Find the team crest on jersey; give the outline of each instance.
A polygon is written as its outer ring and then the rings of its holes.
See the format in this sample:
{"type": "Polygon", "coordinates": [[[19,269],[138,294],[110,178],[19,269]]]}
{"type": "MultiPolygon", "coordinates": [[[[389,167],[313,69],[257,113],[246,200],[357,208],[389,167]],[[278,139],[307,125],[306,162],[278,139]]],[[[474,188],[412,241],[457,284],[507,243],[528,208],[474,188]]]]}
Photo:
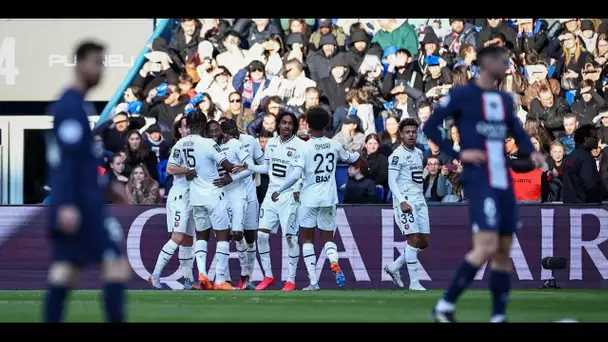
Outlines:
{"type": "Polygon", "coordinates": [[[396,166],[397,165],[399,161],[399,157],[395,156],[392,159],[391,164],[392,166],[396,166]]]}
{"type": "Polygon", "coordinates": [[[175,149],[173,153],[173,159],[177,159],[175,160],[179,159],[180,155],[180,151],[177,149],[175,149]]]}
{"type": "Polygon", "coordinates": [[[220,152],[222,151],[219,145],[217,143],[216,145],[215,143],[214,148],[218,153],[222,153],[220,152]]]}
{"type": "Polygon", "coordinates": [[[180,227],[179,226],[179,221],[175,221],[174,226],[176,228],[180,227]]]}
{"type": "Polygon", "coordinates": [[[288,151],[287,154],[288,157],[291,157],[293,155],[292,151],[288,151]]]}

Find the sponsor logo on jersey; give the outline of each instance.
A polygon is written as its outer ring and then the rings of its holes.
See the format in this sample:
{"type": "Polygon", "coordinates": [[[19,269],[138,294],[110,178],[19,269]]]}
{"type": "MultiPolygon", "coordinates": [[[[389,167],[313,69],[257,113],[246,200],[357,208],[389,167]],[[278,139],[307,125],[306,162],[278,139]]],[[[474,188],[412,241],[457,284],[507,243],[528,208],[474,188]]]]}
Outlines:
{"type": "Polygon", "coordinates": [[[392,159],[391,164],[392,166],[396,166],[397,165],[399,161],[399,157],[395,156],[392,159]]]}
{"type": "Polygon", "coordinates": [[[222,151],[219,145],[218,144],[214,144],[214,149],[219,153],[222,151]]]}
{"type": "Polygon", "coordinates": [[[505,123],[498,122],[498,123],[483,121],[481,121],[476,124],[476,130],[479,134],[484,136],[489,139],[504,140],[507,135],[507,127],[505,123]]]}

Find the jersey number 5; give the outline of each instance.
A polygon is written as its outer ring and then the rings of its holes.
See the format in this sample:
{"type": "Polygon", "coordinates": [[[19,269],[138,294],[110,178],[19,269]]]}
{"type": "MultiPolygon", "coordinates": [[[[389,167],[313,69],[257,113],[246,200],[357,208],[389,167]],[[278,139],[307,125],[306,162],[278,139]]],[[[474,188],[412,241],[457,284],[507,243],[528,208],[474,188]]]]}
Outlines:
{"type": "Polygon", "coordinates": [[[334,170],[335,166],[335,155],[331,153],[327,153],[324,158],[322,154],[319,153],[314,156],[313,160],[318,163],[317,168],[316,166],[315,174],[326,173],[324,172],[330,173],[334,170]],[[326,159],[328,161],[325,163],[326,159]],[[323,165],[325,165],[324,169],[323,165]]]}
{"type": "Polygon", "coordinates": [[[186,159],[186,163],[188,167],[193,168],[196,166],[196,161],[194,155],[193,156],[194,149],[190,148],[186,149],[185,147],[183,150],[184,155],[186,159]]]}
{"type": "Polygon", "coordinates": [[[287,166],[280,164],[273,163],[272,166],[272,175],[278,177],[284,178],[286,175],[287,166]]]}
{"type": "Polygon", "coordinates": [[[423,172],[421,171],[413,171],[411,175],[412,181],[418,184],[422,184],[423,182],[423,172]]]}

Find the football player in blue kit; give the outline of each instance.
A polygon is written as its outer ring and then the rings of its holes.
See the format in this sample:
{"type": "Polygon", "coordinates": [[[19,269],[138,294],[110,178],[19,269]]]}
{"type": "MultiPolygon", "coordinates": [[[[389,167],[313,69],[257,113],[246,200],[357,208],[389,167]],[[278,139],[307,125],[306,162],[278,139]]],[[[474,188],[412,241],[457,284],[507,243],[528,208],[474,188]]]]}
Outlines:
{"type": "Polygon", "coordinates": [[[455,302],[473,280],[480,267],[489,260],[490,276],[489,286],[492,297],[492,313],[491,322],[506,322],[506,307],[511,284],[512,263],[510,259],[510,253],[513,237],[520,225],[518,206],[515,200],[509,168],[517,172],[528,172],[545,159],[541,154],[536,152],[514,111],[513,99],[508,93],[499,91],[498,85],[508,69],[509,51],[499,47],[486,47],[479,51],[477,59],[480,69],[480,77],[470,84],[452,89],[424,126],[424,133],[432,140],[438,143],[441,150],[461,160],[464,166],[460,180],[464,187],[464,194],[467,198],[473,235],[473,248],[466,254],[446,292],[432,311],[432,318],[438,322],[454,322],[455,302]],[[448,117],[453,117],[461,137],[460,152],[455,151],[449,141],[444,139],[439,128],[448,117]],[[504,144],[510,130],[513,134],[522,155],[531,157],[513,161],[507,161],[504,144]]]}

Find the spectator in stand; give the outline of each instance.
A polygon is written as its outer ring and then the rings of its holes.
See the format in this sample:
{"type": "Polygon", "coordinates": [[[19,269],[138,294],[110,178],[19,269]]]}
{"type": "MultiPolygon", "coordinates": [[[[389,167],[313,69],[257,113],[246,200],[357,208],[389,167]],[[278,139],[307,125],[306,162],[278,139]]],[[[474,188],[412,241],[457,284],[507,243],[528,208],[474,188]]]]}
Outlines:
{"type": "MultiPolygon", "coordinates": [[[[139,122],[132,122],[135,121],[139,121],[139,116],[147,116],[149,105],[145,101],[142,88],[135,86],[128,86],[123,95],[123,99],[127,106],[127,114],[134,114],[137,112],[138,116],[134,116],[133,120],[130,119],[130,125],[135,123],[140,124],[139,122]]],[[[145,119],[144,124],[145,126],[145,119]]]]}
{"type": "Polygon", "coordinates": [[[561,55],[556,64],[556,70],[553,76],[561,80],[561,88],[565,91],[574,91],[578,89],[582,81],[582,71],[585,65],[593,61],[591,54],[583,48],[583,43],[574,34],[567,32],[558,37],[562,44],[562,50],[561,55]]]}
{"type": "Polygon", "coordinates": [[[534,52],[531,52],[526,55],[525,63],[526,61],[525,71],[527,82],[528,84],[524,92],[524,96],[522,99],[522,105],[527,109],[529,109],[533,100],[538,98],[540,101],[539,92],[541,87],[550,89],[551,93],[557,97],[561,94],[561,89],[560,82],[557,80],[552,78],[548,78],[548,65],[546,61],[541,59],[538,54],[534,52]]]}
{"type": "Polygon", "coordinates": [[[523,54],[528,54],[532,52],[542,51],[547,46],[548,42],[546,35],[542,27],[542,21],[539,19],[516,19],[517,29],[517,50],[523,54]]]}
{"type": "Polygon", "coordinates": [[[602,145],[606,144],[608,141],[608,105],[605,105],[599,110],[599,114],[591,121],[595,124],[598,129],[598,136],[599,144],[602,145]]]}
{"type": "Polygon", "coordinates": [[[202,26],[200,31],[200,35],[201,39],[207,41],[211,43],[213,47],[213,56],[215,56],[226,51],[227,47],[223,44],[225,43],[223,38],[227,35],[230,28],[230,24],[227,20],[221,19],[200,19],[202,26]]]}
{"type": "Polygon", "coordinates": [[[454,125],[453,123],[447,131],[447,135],[448,139],[452,142],[453,146],[454,151],[460,151],[460,143],[461,139],[460,138],[460,134],[458,128],[455,123],[454,125]]]}
{"type": "MultiPolygon", "coordinates": [[[[253,121],[248,125],[247,130],[248,134],[252,136],[256,137],[260,134],[263,127],[264,117],[270,114],[276,117],[280,112],[288,112],[298,116],[297,109],[287,106],[283,105],[280,97],[276,96],[271,96],[264,99],[261,108],[264,108],[264,110],[259,111],[256,115],[253,121]]],[[[267,121],[270,119],[266,119],[267,121]]]]}
{"type": "MultiPolygon", "coordinates": [[[[537,152],[547,155],[541,143],[541,138],[537,135],[531,135],[531,142],[537,152]]],[[[542,163],[542,164],[539,168],[540,170],[545,172],[548,171],[548,165],[546,161],[542,163]]]]}
{"type": "Polygon", "coordinates": [[[242,37],[246,38],[249,49],[256,44],[263,44],[270,35],[274,34],[283,37],[283,31],[269,19],[240,19],[234,24],[233,29],[241,33],[242,37]],[[245,28],[241,31],[241,27],[245,28]]]}
{"type": "Polygon", "coordinates": [[[199,43],[205,39],[201,39],[201,32],[202,24],[198,19],[186,18],[181,20],[180,25],[175,28],[170,42],[169,47],[173,55],[174,63],[176,63],[181,72],[185,70],[184,66],[188,60],[197,53],[199,43]]]}
{"type": "MultiPolygon", "coordinates": [[[[311,27],[315,25],[316,19],[280,19],[282,29],[284,29],[286,37],[293,33],[300,33],[308,39],[311,34],[311,27]]],[[[314,47],[311,51],[316,49],[314,47]]]]}
{"type": "MultiPolygon", "coordinates": [[[[265,70],[266,76],[270,78],[276,76],[280,75],[283,68],[283,57],[285,54],[285,49],[284,45],[283,40],[280,35],[275,34],[271,34],[265,41],[261,49],[261,55],[258,59],[265,63],[265,70]]],[[[256,60],[256,59],[251,49],[250,53],[252,60],[256,60]]]]}
{"type": "Polygon", "coordinates": [[[201,63],[196,67],[196,71],[199,77],[199,81],[194,90],[198,93],[206,91],[214,80],[215,71],[218,66],[216,61],[213,57],[213,46],[209,41],[204,41],[199,44],[198,49],[198,55],[201,61],[201,63]]]}
{"type": "Polygon", "coordinates": [[[139,132],[140,131],[132,130],[127,133],[127,154],[126,163],[134,170],[135,166],[142,164],[146,166],[147,172],[154,180],[158,180],[159,176],[157,170],[158,161],[155,154],[147,147],[145,145],[143,141],[142,136],[139,132]]]}
{"type": "Polygon", "coordinates": [[[524,103],[520,100],[524,93],[526,86],[525,80],[523,76],[519,70],[519,65],[515,56],[513,55],[509,61],[509,67],[506,72],[506,74],[502,80],[499,86],[499,90],[510,93],[514,99],[515,105],[524,103]]]}
{"type": "Polygon", "coordinates": [[[441,163],[441,165],[446,165],[450,163],[453,159],[446,153],[442,151],[441,151],[440,147],[431,140],[427,138],[427,142],[430,149],[423,151],[423,157],[426,161],[429,157],[434,156],[440,159],[441,163]]]}
{"type": "Polygon", "coordinates": [[[99,136],[103,142],[106,151],[106,155],[110,156],[124,148],[126,135],[129,125],[128,115],[124,112],[120,112],[114,116],[111,120],[107,120],[93,129],[92,134],[94,136],[99,136]]]}
{"type": "Polygon", "coordinates": [[[373,49],[370,40],[369,36],[364,30],[356,29],[351,33],[348,45],[348,50],[345,54],[345,60],[350,68],[352,73],[355,74],[359,71],[365,55],[369,52],[381,53],[381,48],[376,44],[373,49]]]}
{"type": "Polygon", "coordinates": [[[563,123],[565,131],[557,140],[561,142],[565,146],[565,150],[566,156],[573,152],[575,148],[574,136],[576,129],[580,126],[576,115],[568,113],[564,118],[564,122],[563,123]]]}
{"type": "Polygon", "coordinates": [[[309,140],[310,139],[310,135],[308,123],[306,121],[307,114],[302,114],[298,119],[299,123],[298,130],[296,135],[301,139],[305,141],[309,140]]]}
{"type": "Polygon", "coordinates": [[[249,61],[248,51],[240,48],[241,43],[239,34],[232,30],[228,30],[222,40],[226,51],[218,55],[216,59],[218,65],[223,66],[228,70],[230,74],[235,75],[242,69],[246,67],[249,61]]]}
{"type": "Polygon", "coordinates": [[[563,173],[563,204],[599,203],[601,199],[601,190],[600,181],[595,159],[590,152],[598,147],[597,131],[592,125],[583,125],[576,130],[574,138],[576,145],[575,150],[565,157],[565,165],[563,173]]]}
{"type": "Polygon", "coordinates": [[[332,139],[337,141],[341,143],[345,150],[352,153],[354,152],[361,153],[365,145],[365,135],[362,131],[361,126],[361,121],[358,117],[353,115],[349,115],[342,123],[341,129],[332,139]]]}
{"type": "Polygon", "coordinates": [[[604,105],[605,101],[596,91],[594,81],[587,79],[582,81],[580,88],[576,97],[577,99],[571,106],[572,113],[576,115],[578,122],[583,125],[592,123],[593,118],[598,115],[598,109],[604,105]]]}
{"type": "Polygon", "coordinates": [[[498,34],[502,34],[504,38],[507,48],[513,51],[517,46],[517,32],[501,19],[492,18],[487,20],[487,25],[479,33],[477,39],[477,44],[476,46],[478,50],[484,47],[495,45],[500,43],[498,34]]]}
{"type": "Polygon", "coordinates": [[[277,115],[270,113],[263,115],[262,126],[262,130],[275,134],[277,130],[276,129],[276,116],[277,115]]]}
{"type": "Polygon", "coordinates": [[[404,83],[400,83],[391,90],[394,97],[391,102],[387,103],[385,107],[391,114],[398,117],[402,120],[406,118],[413,118],[419,122],[418,113],[418,100],[424,98],[422,92],[412,88],[406,89],[407,85],[404,83]],[[411,92],[419,95],[415,98],[408,94],[408,90],[411,92]]]}
{"type": "Polygon", "coordinates": [[[228,110],[223,113],[222,117],[235,120],[237,124],[240,133],[247,133],[246,128],[253,120],[255,116],[253,112],[250,108],[243,108],[242,97],[239,93],[235,91],[229,95],[229,106],[228,110]]]}
{"type": "Polygon", "coordinates": [[[156,122],[159,126],[164,137],[167,141],[171,141],[172,137],[172,127],[177,115],[183,113],[186,106],[189,100],[188,96],[184,96],[180,95],[179,86],[172,84],[162,84],[156,88],[151,90],[146,101],[151,104],[148,116],[155,118],[156,122]]]}
{"type": "Polygon", "coordinates": [[[283,64],[292,59],[297,59],[306,69],[306,59],[308,55],[308,46],[306,38],[303,34],[299,33],[293,33],[286,37],[285,44],[285,48],[286,52],[283,58],[283,64]]]}
{"type": "Polygon", "coordinates": [[[565,152],[565,148],[564,144],[558,141],[553,141],[550,146],[550,158],[548,158],[547,163],[548,171],[545,171],[549,186],[547,196],[543,199],[547,202],[561,202],[563,199],[563,171],[565,152]]]}
{"type": "Polygon", "coordinates": [[[541,121],[534,119],[530,118],[525,121],[524,126],[524,130],[531,136],[537,136],[541,145],[541,149],[545,150],[549,150],[549,145],[552,139],[549,136],[548,132],[544,127],[541,121]]]}
{"type": "Polygon", "coordinates": [[[159,187],[158,182],[151,177],[146,167],[142,164],[138,164],[133,169],[126,187],[127,197],[130,205],[151,205],[159,203],[160,201],[159,187]]]}
{"type": "Polygon", "coordinates": [[[321,36],[319,44],[320,48],[316,51],[311,52],[307,59],[307,64],[311,79],[318,83],[324,78],[328,77],[330,75],[331,65],[330,60],[339,53],[339,48],[337,40],[335,36],[331,34],[321,36]]]}
{"type": "Polygon", "coordinates": [[[596,41],[596,46],[593,53],[594,62],[603,67],[605,66],[608,59],[608,35],[605,33],[600,33],[596,41]]]}
{"type": "MultiPolygon", "coordinates": [[[[422,129],[430,117],[432,110],[432,106],[430,102],[422,102],[418,108],[418,118],[420,123],[420,127],[418,131],[416,146],[423,151],[429,150],[429,146],[427,142],[427,138],[422,129]]],[[[445,135],[445,130],[442,130],[444,133],[445,135]]]]}
{"type": "Polygon", "coordinates": [[[116,153],[111,156],[109,161],[107,170],[106,172],[110,181],[114,182],[118,182],[123,185],[126,186],[128,179],[129,174],[126,174],[125,169],[125,159],[123,155],[116,153]]]}
{"type": "MultiPolygon", "coordinates": [[[[358,88],[360,89],[352,89],[348,91],[347,96],[347,100],[352,111],[356,112],[356,115],[359,119],[361,128],[365,136],[369,134],[376,133],[374,113],[373,105],[369,102],[369,93],[364,89],[358,88]]],[[[345,124],[344,123],[348,117],[341,123],[345,124]]]]}
{"type": "Polygon", "coordinates": [[[444,44],[447,48],[449,52],[456,56],[459,55],[460,48],[463,44],[467,44],[476,47],[477,36],[478,34],[474,26],[470,24],[465,22],[465,19],[450,19],[451,31],[448,35],[444,37],[444,44]]]}
{"type": "Polygon", "coordinates": [[[581,23],[581,33],[579,37],[583,40],[585,48],[589,53],[593,54],[595,50],[597,41],[598,35],[595,31],[595,27],[592,21],[586,20],[581,23]]]}
{"type": "Polygon", "coordinates": [[[462,62],[461,62],[456,65],[452,71],[452,78],[453,86],[463,85],[467,85],[470,81],[472,77],[472,73],[470,71],[468,66],[462,62]]]}
{"type": "Polygon", "coordinates": [[[146,130],[145,135],[144,143],[147,148],[151,150],[156,157],[159,163],[164,160],[168,160],[171,147],[167,141],[162,137],[160,126],[157,124],[153,124],[146,130]]]}
{"type": "Polygon", "coordinates": [[[600,145],[596,149],[592,150],[592,154],[596,162],[597,169],[598,169],[601,187],[601,200],[603,201],[608,200],[608,149],[605,144],[600,145]]]}
{"type": "Polygon", "coordinates": [[[293,106],[301,106],[305,101],[305,90],[309,87],[316,87],[316,82],[306,77],[303,70],[304,65],[298,59],[290,59],[285,65],[283,73],[284,77],[273,77],[270,82],[269,87],[264,92],[264,96],[278,96],[286,105],[293,106]]]}
{"type": "Polygon", "coordinates": [[[431,155],[426,160],[426,165],[423,172],[423,192],[427,202],[441,202],[444,197],[451,192],[451,185],[448,178],[449,170],[437,156],[431,155]]]}
{"type": "Polygon", "coordinates": [[[382,187],[388,190],[388,160],[386,156],[379,151],[380,145],[380,140],[377,134],[369,134],[365,139],[365,146],[362,155],[366,160],[369,166],[369,177],[373,180],[377,187],[382,187]]]}
{"type": "Polygon", "coordinates": [[[186,96],[190,101],[196,95],[196,91],[194,89],[194,84],[192,76],[191,77],[188,73],[184,73],[179,76],[179,85],[178,83],[180,97],[181,96],[186,96]]]}
{"type": "Polygon", "coordinates": [[[254,59],[247,67],[240,70],[233,79],[233,86],[236,92],[242,95],[244,108],[249,108],[254,112],[256,111],[262,99],[264,91],[270,84],[270,80],[266,77],[264,64],[260,61],[254,59]]]}
{"type": "Polygon", "coordinates": [[[417,59],[419,67],[423,74],[428,73],[427,64],[428,57],[435,56],[441,63],[441,67],[446,67],[449,71],[454,65],[453,55],[444,48],[442,47],[441,42],[433,30],[429,26],[425,30],[424,37],[420,45],[417,59]]]}
{"type": "Polygon", "coordinates": [[[426,94],[426,97],[435,101],[446,94],[452,86],[451,71],[446,68],[441,66],[441,60],[436,56],[430,56],[425,58],[425,61],[428,68],[427,74],[423,77],[423,89],[426,94]]]}
{"type": "Polygon", "coordinates": [[[388,116],[385,121],[385,130],[381,134],[381,141],[380,152],[388,158],[392,154],[394,150],[400,146],[401,142],[399,135],[398,128],[400,120],[397,116],[388,116]]]}
{"type": "Polygon", "coordinates": [[[369,178],[368,165],[366,160],[360,158],[349,166],[347,171],[349,177],[344,189],[344,204],[367,204],[380,202],[377,195],[375,182],[369,178]]]}
{"type": "Polygon", "coordinates": [[[209,93],[197,93],[194,99],[191,100],[190,103],[191,104],[198,107],[206,116],[210,120],[217,120],[221,117],[222,113],[216,106],[211,97],[209,93]]]}
{"type": "Polygon", "coordinates": [[[382,82],[381,77],[383,70],[383,66],[380,58],[374,55],[366,55],[363,62],[362,62],[358,73],[355,77],[353,84],[353,88],[366,90],[369,103],[373,105],[374,108],[380,111],[384,106],[385,101],[382,94],[382,82]]]}
{"type": "Polygon", "coordinates": [[[178,74],[171,66],[173,61],[169,53],[169,49],[166,41],[162,38],[157,38],[152,42],[151,52],[145,55],[147,60],[143,65],[139,72],[135,77],[131,85],[143,89],[143,97],[148,97],[148,95],[151,90],[164,83],[173,84],[178,84],[178,74]]]}
{"type": "Polygon", "coordinates": [[[402,84],[404,85],[404,89],[400,89],[401,91],[405,91],[405,85],[406,85],[420,91],[423,91],[423,78],[415,63],[412,63],[413,60],[410,52],[404,49],[400,49],[395,53],[394,57],[389,59],[389,65],[385,76],[382,85],[383,92],[385,99],[390,99],[395,93],[394,91],[396,87],[402,84]]]}
{"type": "Polygon", "coordinates": [[[411,52],[418,50],[419,44],[418,36],[412,26],[405,22],[399,25],[396,19],[379,19],[378,21],[380,28],[373,37],[372,43],[377,43],[384,49],[390,46],[394,46],[400,49],[405,49],[411,52]]]}
{"type": "MultiPolygon", "coordinates": [[[[325,36],[330,34],[336,37],[340,50],[345,50],[345,45],[346,37],[345,33],[341,27],[337,26],[332,23],[332,19],[319,19],[319,28],[314,32],[310,36],[309,42],[312,48],[317,49],[320,47],[320,43],[321,37],[325,36]]],[[[352,35],[351,40],[352,42],[352,35]]]]}
{"type": "Polygon", "coordinates": [[[213,76],[214,80],[209,87],[205,92],[209,94],[215,105],[222,113],[227,110],[229,106],[229,102],[228,99],[230,94],[236,90],[232,87],[231,75],[227,68],[220,66],[215,69],[213,76]]]}
{"type": "Polygon", "coordinates": [[[336,121],[337,117],[341,118],[340,120],[346,116],[348,104],[346,97],[348,90],[352,88],[354,80],[343,52],[331,58],[330,65],[331,68],[329,76],[320,80],[318,84],[318,88],[320,92],[320,102],[328,105],[333,113],[334,122],[333,123],[333,128],[338,130],[340,121],[336,121]]]}
{"type": "Polygon", "coordinates": [[[555,96],[547,86],[543,85],[539,88],[539,98],[531,101],[530,110],[527,117],[541,121],[550,134],[550,136],[554,138],[563,132],[563,118],[569,110],[568,104],[561,98],[555,96]]]}

